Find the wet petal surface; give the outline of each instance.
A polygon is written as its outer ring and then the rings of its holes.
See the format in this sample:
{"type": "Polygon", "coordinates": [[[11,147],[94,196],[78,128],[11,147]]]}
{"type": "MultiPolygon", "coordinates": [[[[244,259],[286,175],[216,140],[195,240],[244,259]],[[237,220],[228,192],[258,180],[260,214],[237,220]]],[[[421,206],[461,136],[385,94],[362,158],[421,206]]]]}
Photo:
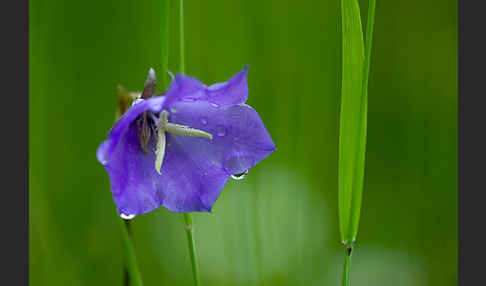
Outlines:
{"type": "Polygon", "coordinates": [[[246,172],[256,164],[275,150],[275,146],[260,117],[254,109],[244,103],[248,95],[246,75],[247,67],[225,83],[220,83],[207,87],[195,78],[179,75],[172,82],[165,95],[137,101],[116,123],[110,131],[108,139],[99,146],[97,153],[98,159],[105,167],[109,175],[114,199],[120,213],[125,216],[143,214],[161,206],[175,212],[211,211],[212,207],[230,176],[246,172]],[[149,112],[152,121],[164,110],[168,112],[168,123],[182,125],[211,134],[212,138],[186,136],[158,130],[155,121],[151,123],[152,133],[148,140],[146,152],[142,151],[137,125],[137,121],[144,112],[149,112]],[[165,132],[166,144],[160,175],[156,170],[155,165],[156,158],[157,132],[165,132]]]}

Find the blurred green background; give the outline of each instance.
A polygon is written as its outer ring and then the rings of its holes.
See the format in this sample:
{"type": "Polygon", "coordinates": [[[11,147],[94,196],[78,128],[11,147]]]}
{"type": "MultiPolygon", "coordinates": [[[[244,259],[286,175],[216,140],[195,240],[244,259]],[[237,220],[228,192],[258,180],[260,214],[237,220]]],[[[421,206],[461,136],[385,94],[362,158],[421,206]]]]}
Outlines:
{"type": "MultiPolygon", "coordinates": [[[[243,181],[230,181],[215,205],[212,214],[195,214],[196,236],[203,285],[339,285],[343,260],[337,221],[337,153],[341,58],[340,1],[244,1],[197,1],[185,0],[186,72],[209,84],[224,81],[249,63],[249,103],[259,112],[277,147],[277,151],[251,170],[243,181]]],[[[116,84],[123,84],[128,90],[142,90],[149,67],[154,67],[160,79],[161,63],[158,2],[154,1],[91,1],[31,0],[30,5],[30,116],[30,285],[122,285],[122,247],[117,213],[111,195],[107,173],[95,158],[96,148],[104,140],[113,122],[117,99],[116,84]]],[[[377,0],[375,30],[369,89],[369,119],[365,189],[357,247],[354,253],[351,278],[352,285],[457,285],[457,1],[377,0]]],[[[191,268],[181,216],[161,208],[131,221],[136,251],[145,285],[192,285],[191,268]]],[[[178,60],[178,1],[171,1],[169,68],[176,73],[178,60]]],[[[360,1],[362,15],[366,15],[367,1],[360,1]]]]}

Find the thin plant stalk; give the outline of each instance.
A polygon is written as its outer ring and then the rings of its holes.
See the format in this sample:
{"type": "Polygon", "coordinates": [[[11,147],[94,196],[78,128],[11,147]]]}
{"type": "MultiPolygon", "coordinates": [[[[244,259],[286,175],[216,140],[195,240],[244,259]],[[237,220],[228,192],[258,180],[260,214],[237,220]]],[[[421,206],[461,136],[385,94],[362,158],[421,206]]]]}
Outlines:
{"type": "Polygon", "coordinates": [[[351,260],[352,248],[345,248],[344,260],[343,269],[342,286],[349,286],[350,284],[350,276],[351,260]]]}
{"type": "Polygon", "coordinates": [[[194,281],[196,286],[200,286],[201,284],[200,279],[198,262],[194,236],[193,233],[193,226],[192,217],[191,213],[184,213],[183,215],[186,233],[189,250],[191,262],[193,273],[194,281]]]}
{"type": "Polygon", "coordinates": [[[119,219],[122,235],[122,239],[125,261],[125,271],[128,271],[125,275],[128,279],[124,280],[125,285],[139,286],[143,286],[143,284],[140,273],[138,267],[136,258],[135,251],[129,231],[129,222],[127,222],[123,219],[119,219]]]}
{"type": "MultiPolygon", "coordinates": [[[[199,268],[196,249],[193,228],[192,213],[184,213],[183,215],[186,233],[191,262],[194,280],[196,286],[200,286],[201,285],[199,272],[199,268]]],[[[179,73],[185,73],[184,48],[184,5],[183,0],[180,0],[179,15],[180,37],[180,52],[179,73]]]]}
{"type": "MultiPolygon", "coordinates": [[[[123,282],[123,286],[130,286],[130,279],[129,270],[127,264],[128,263],[124,263],[124,273],[123,282]]],[[[131,238],[131,229],[130,222],[129,220],[125,220],[125,225],[128,236],[131,238]]]]}
{"type": "Polygon", "coordinates": [[[184,14],[183,16],[184,10],[184,1],[180,0],[180,4],[179,11],[180,12],[179,16],[180,36],[180,58],[179,69],[180,73],[184,73],[185,71],[184,50],[184,14]]]}
{"type": "Polygon", "coordinates": [[[168,89],[166,88],[169,86],[167,72],[168,74],[169,64],[168,60],[169,58],[169,46],[168,42],[169,34],[169,0],[159,0],[160,16],[160,39],[161,49],[162,55],[161,53],[162,62],[161,69],[162,67],[161,76],[162,90],[168,89]]]}

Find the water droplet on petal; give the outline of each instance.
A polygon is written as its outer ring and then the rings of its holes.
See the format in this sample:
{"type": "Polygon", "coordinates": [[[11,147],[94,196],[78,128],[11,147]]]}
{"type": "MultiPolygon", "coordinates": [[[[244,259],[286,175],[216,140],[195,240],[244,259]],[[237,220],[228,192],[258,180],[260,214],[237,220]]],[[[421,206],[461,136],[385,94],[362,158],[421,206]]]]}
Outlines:
{"type": "Polygon", "coordinates": [[[242,173],[236,174],[231,175],[231,178],[235,180],[241,180],[243,179],[248,175],[249,171],[250,170],[246,170],[242,173]]]}
{"type": "Polygon", "coordinates": [[[174,108],[171,107],[170,110],[172,113],[177,113],[178,111],[174,108]]]}
{"type": "Polygon", "coordinates": [[[219,105],[215,103],[212,103],[211,101],[210,105],[215,108],[219,108],[219,105]]]}
{"type": "Polygon", "coordinates": [[[255,128],[257,127],[257,123],[253,121],[247,121],[247,127],[250,128],[255,128]]]}
{"type": "Polygon", "coordinates": [[[134,214],[125,214],[121,213],[120,216],[122,219],[129,220],[133,219],[135,216],[134,214]]]}
{"type": "Polygon", "coordinates": [[[251,168],[254,164],[254,158],[252,154],[238,153],[234,153],[236,154],[232,154],[225,160],[224,161],[223,166],[226,171],[230,174],[239,174],[244,172],[251,168]]]}
{"type": "Polygon", "coordinates": [[[96,155],[99,162],[104,166],[106,166],[108,162],[107,163],[106,155],[107,149],[109,145],[108,141],[105,141],[99,146],[96,152],[96,155]]]}
{"type": "Polygon", "coordinates": [[[208,122],[206,118],[204,117],[201,118],[201,122],[203,125],[207,125],[208,122]]]}
{"type": "Polygon", "coordinates": [[[104,166],[108,165],[107,164],[107,159],[106,161],[104,150],[100,150],[102,149],[100,147],[97,152],[97,157],[99,162],[104,166]]]}
{"type": "Polygon", "coordinates": [[[218,136],[222,137],[226,135],[226,128],[224,126],[220,125],[219,124],[216,128],[216,132],[217,136],[218,136]]]}

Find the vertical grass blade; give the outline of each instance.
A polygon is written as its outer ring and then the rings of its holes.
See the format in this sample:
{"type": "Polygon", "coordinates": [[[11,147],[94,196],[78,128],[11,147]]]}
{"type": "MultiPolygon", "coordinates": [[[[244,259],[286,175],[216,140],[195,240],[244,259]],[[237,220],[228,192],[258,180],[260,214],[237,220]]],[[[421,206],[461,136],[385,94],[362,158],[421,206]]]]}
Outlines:
{"type": "Polygon", "coordinates": [[[370,67],[371,55],[372,43],[374,27],[375,4],[376,0],[369,0],[368,14],[367,19],[366,31],[365,54],[364,66],[363,83],[363,96],[365,97],[365,101],[367,104],[367,98],[368,84],[370,67]]]}
{"type": "Polygon", "coordinates": [[[342,22],[342,79],[339,145],[338,174],[338,199],[340,231],[342,242],[350,246],[357,232],[363,187],[366,132],[366,99],[363,95],[363,80],[364,48],[363,37],[359,6],[357,0],[341,0],[342,22]]]}
{"type": "Polygon", "coordinates": [[[185,73],[185,57],[184,38],[184,2],[183,0],[179,0],[180,5],[179,10],[180,14],[179,16],[180,40],[180,58],[179,69],[180,73],[185,73]]]}
{"type": "Polygon", "coordinates": [[[375,0],[369,0],[368,14],[367,18],[366,33],[365,52],[363,69],[362,92],[362,124],[360,138],[362,143],[360,155],[357,167],[362,169],[358,170],[360,175],[357,188],[359,188],[355,195],[356,195],[356,199],[352,201],[352,213],[350,217],[351,220],[350,225],[350,237],[353,242],[356,238],[359,225],[361,203],[362,199],[364,175],[366,146],[367,125],[368,84],[370,67],[372,43],[374,26],[375,0]]]}
{"type": "Polygon", "coordinates": [[[160,18],[160,38],[162,62],[161,69],[161,78],[162,90],[166,90],[169,84],[168,77],[167,73],[169,68],[168,64],[169,54],[169,40],[168,42],[169,36],[169,0],[159,0],[160,18]]]}
{"type": "Polygon", "coordinates": [[[374,21],[375,0],[369,0],[367,23],[366,47],[364,47],[359,5],[357,0],[342,0],[341,4],[342,18],[342,36],[343,44],[342,55],[343,59],[342,74],[342,87],[340,120],[338,189],[339,211],[339,220],[341,239],[345,246],[345,258],[343,268],[342,286],[350,286],[350,273],[352,249],[358,231],[363,190],[365,165],[367,123],[367,94],[374,21]]]}

